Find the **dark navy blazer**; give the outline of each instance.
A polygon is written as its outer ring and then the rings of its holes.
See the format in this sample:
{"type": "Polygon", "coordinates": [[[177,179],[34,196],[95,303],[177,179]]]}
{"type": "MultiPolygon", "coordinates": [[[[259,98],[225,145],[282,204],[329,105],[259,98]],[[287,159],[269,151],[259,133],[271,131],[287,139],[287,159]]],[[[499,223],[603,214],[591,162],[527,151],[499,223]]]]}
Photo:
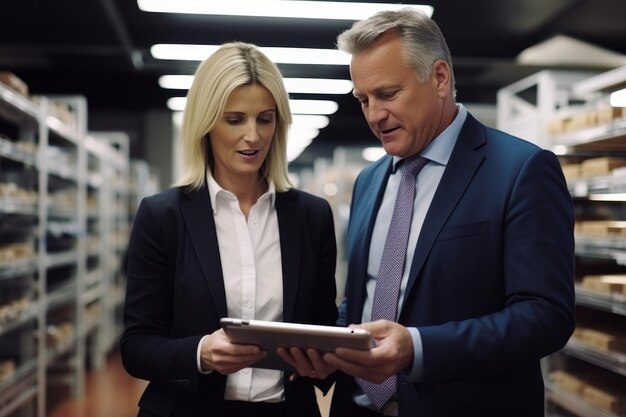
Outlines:
{"type": "MultiPolygon", "coordinates": [[[[223,404],[226,377],[216,372],[205,375],[197,372],[196,351],[201,337],[220,328],[220,319],[228,314],[217,238],[207,186],[196,190],[174,188],[143,200],[135,218],[129,246],[127,289],[124,314],[125,328],[121,341],[123,363],[130,375],[150,381],[139,403],[141,416],[182,416],[186,417],[216,415],[223,404]]],[[[275,202],[279,227],[283,277],[283,321],[333,325],[337,318],[335,278],[336,246],[332,211],[327,201],[302,191],[292,190],[276,194],[275,202]]],[[[287,372],[284,379],[286,402],[290,415],[319,416],[311,380],[303,377],[289,383],[287,372]]]]}
{"type": "MultiPolygon", "coordinates": [[[[400,417],[543,416],[544,389],[539,359],[559,349],[566,343],[574,328],[574,218],[572,202],[556,155],[532,144],[483,125],[468,114],[425,219],[416,247],[399,322],[408,327],[419,327],[423,346],[424,375],[422,383],[410,383],[401,374],[398,393],[400,417]]],[[[347,323],[360,323],[365,293],[369,247],[375,219],[391,169],[392,157],[386,156],[362,171],[355,183],[346,243],[348,263],[345,312],[347,323]]],[[[353,386],[350,381],[339,384],[335,391],[334,416],[345,415],[345,400],[350,398],[353,386]]]]}

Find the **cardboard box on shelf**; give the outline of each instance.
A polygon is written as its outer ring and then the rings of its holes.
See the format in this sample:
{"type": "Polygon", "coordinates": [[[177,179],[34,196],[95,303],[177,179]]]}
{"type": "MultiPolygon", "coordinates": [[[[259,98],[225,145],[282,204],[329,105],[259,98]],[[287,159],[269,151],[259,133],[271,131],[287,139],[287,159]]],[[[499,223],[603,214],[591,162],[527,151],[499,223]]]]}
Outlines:
{"type": "Polygon", "coordinates": [[[583,329],[581,339],[583,343],[591,347],[601,350],[617,352],[626,352],[626,338],[617,334],[617,331],[600,330],[589,328],[583,329]]]}
{"type": "Polygon", "coordinates": [[[600,125],[609,124],[618,119],[622,117],[622,108],[616,107],[606,106],[596,110],[596,114],[597,124],[600,125]]]}
{"type": "Polygon", "coordinates": [[[590,290],[608,294],[613,293],[621,293],[626,294],[626,275],[588,275],[582,278],[581,285],[582,287],[590,290]]]}
{"type": "Polygon", "coordinates": [[[565,180],[575,180],[581,177],[581,165],[579,164],[563,164],[561,167],[565,178],[567,179],[565,180]]]}
{"type": "Polygon", "coordinates": [[[576,221],[575,228],[576,233],[589,236],[626,236],[626,221],[606,220],[591,220],[587,221],[576,221]]]}
{"type": "Polygon", "coordinates": [[[609,383],[603,383],[605,384],[593,385],[586,385],[583,390],[583,398],[593,405],[599,408],[617,415],[623,415],[626,411],[626,395],[622,392],[623,390],[609,383]]]}
{"type": "Polygon", "coordinates": [[[616,157],[600,157],[598,158],[593,158],[585,160],[581,164],[581,175],[585,177],[607,175],[611,173],[614,169],[624,167],[626,166],[626,158],[616,157]]]}
{"type": "Polygon", "coordinates": [[[29,91],[28,85],[22,80],[13,73],[9,71],[0,71],[0,82],[8,87],[13,90],[26,97],[28,97],[29,91]]]}

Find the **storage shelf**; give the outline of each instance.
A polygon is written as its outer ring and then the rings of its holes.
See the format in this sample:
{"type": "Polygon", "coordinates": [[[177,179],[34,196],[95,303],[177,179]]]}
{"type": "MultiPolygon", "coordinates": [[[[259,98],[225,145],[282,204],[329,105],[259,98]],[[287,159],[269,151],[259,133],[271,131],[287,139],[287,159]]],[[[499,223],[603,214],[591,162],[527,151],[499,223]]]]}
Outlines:
{"type": "Polygon", "coordinates": [[[45,264],[47,268],[50,268],[67,265],[75,263],[78,257],[78,252],[74,250],[52,254],[47,254],[45,264]]]}
{"type": "Polygon", "coordinates": [[[76,297],[76,283],[72,282],[63,286],[54,290],[48,294],[47,298],[48,310],[53,309],[61,305],[68,303],[76,297]]]}
{"type": "Polygon", "coordinates": [[[600,176],[591,178],[568,181],[568,188],[572,197],[593,197],[594,194],[617,194],[626,193],[626,170],[618,170],[612,175],[600,176]]]}
{"type": "Polygon", "coordinates": [[[621,119],[609,124],[586,129],[576,132],[553,137],[552,140],[554,145],[561,146],[576,147],[577,150],[586,151],[626,151],[626,119],[621,119]]]}
{"type": "Polygon", "coordinates": [[[37,272],[37,263],[36,259],[22,259],[8,262],[0,265],[0,281],[8,279],[12,279],[18,277],[30,274],[37,272]]]}
{"type": "Polygon", "coordinates": [[[0,354],[9,356],[20,364],[12,376],[0,382],[0,417],[11,416],[45,417],[47,413],[47,385],[56,381],[64,381],[78,399],[82,396],[87,363],[102,364],[117,338],[121,323],[118,307],[119,295],[109,293],[124,281],[116,262],[106,262],[116,259],[120,242],[126,240],[129,229],[129,181],[119,180],[129,176],[130,168],[128,138],[111,131],[95,139],[87,134],[87,104],[83,97],[39,97],[36,102],[20,95],[0,84],[0,178],[8,187],[0,199],[0,216],[6,216],[5,228],[15,235],[27,250],[34,252],[28,258],[4,261],[0,266],[0,294],[10,294],[9,299],[28,299],[31,303],[9,320],[4,318],[0,330],[0,354]],[[64,108],[71,109],[67,125],[51,113],[60,114],[65,121],[64,108]],[[115,133],[115,139],[109,140],[106,136],[115,133]]]}
{"type": "Polygon", "coordinates": [[[549,384],[546,384],[546,398],[550,400],[580,417],[620,417],[592,405],[582,399],[578,396],[560,389],[554,387],[549,384]]]}
{"type": "Polygon", "coordinates": [[[37,215],[38,211],[37,205],[33,203],[26,203],[19,199],[7,197],[0,197],[0,213],[5,214],[18,214],[28,216],[33,216],[37,215]]]}
{"type": "Polygon", "coordinates": [[[589,237],[587,236],[576,236],[576,254],[580,256],[585,256],[595,258],[615,260],[619,265],[626,265],[626,241],[623,237],[615,236],[616,237],[606,236],[589,237]]]}
{"type": "Polygon", "coordinates": [[[0,105],[1,107],[10,109],[15,117],[21,118],[25,115],[32,117],[33,119],[37,119],[42,114],[39,106],[38,106],[28,99],[5,86],[0,84],[0,105]]]}
{"type": "Polygon", "coordinates": [[[583,306],[589,307],[623,316],[626,316],[626,297],[618,294],[608,294],[600,293],[577,287],[576,290],[576,303],[583,306]]]}
{"type": "Polygon", "coordinates": [[[20,366],[17,366],[16,370],[12,376],[0,382],[0,398],[2,398],[5,390],[10,387],[17,384],[21,381],[29,380],[34,377],[36,372],[37,362],[36,358],[32,358],[20,366]]]}
{"type": "Polygon", "coordinates": [[[37,319],[37,307],[36,303],[32,302],[25,310],[20,313],[18,317],[4,324],[0,324],[0,336],[18,328],[37,319]]]}
{"type": "MultiPolygon", "coordinates": [[[[583,164],[589,157],[626,157],[626,120],[623,113],[609,108],[609,93],[626,84],[626,66],[601,74],[585,74],[577,72],[543,71],[501,89],[498,93],[498,127],[510,133],[524,138],[546,149],[551,149],[561,157],[564,164],[583,164]],[[549,131],[562,132],[578,125],[588,127],[551,135],[549,131]]],[[[585,178],[570,179],[567,185],[574,202],[577,220],[596,219],[626,221],[626,168],[617,168],[609,174],[585,178]]],[[[612,235],[575,235],[576,272],[578,277],[593,275],[626,274],[626,236],[612,235]]],[[[546,371],[561,370],[576,375],[586,369],[602,368],[597,370],[618,381],[626,375],[626,355],[595,349],[573,337],[558,355],[550,355],[546,361],[546,371]]],[[[623,325],[626,314],[626,294],[594,292],[577,285],[575,290],[577,322],[589,321],[589,329],[600,330],[604,320],[616,337],[626,337],[626,330],[623,325]]],[[[590,404],[577,395],[559,390],[546,384],[546,415],[564,414],[565,410],[579,417],[613,417],[613,415],[590,404]]],[[[620,395],[626,396],[626,383],[615,387],[620,395]]]]}
{"type": "Polygon", "coordinates": [[[32,360],[30,363],[18,368],[13,376],[0,383],[0,417],[4,417],[9,415],[15,410],[33,399],[37,393],[37,384],[35,370],[35,364],[32,360]]]}
{"type": "Polygon", "coordinates": [[[626,376],[626,354],[615,352],[598,350],[588,346],[573,337],[568,342],[564,349],[564,351],[570,355],[574,356],[613,372],[626,376]]]}
{"type": "Polygon", "coordinates": [[[14,160],[14,161],[23,163],[24,165],[31,166],[36,166],[36,154],[32,152],[28,152],[23,150],[18,147],[11,141],[7,139],[0,137],[0,156],[5,158],[14,160]]]}

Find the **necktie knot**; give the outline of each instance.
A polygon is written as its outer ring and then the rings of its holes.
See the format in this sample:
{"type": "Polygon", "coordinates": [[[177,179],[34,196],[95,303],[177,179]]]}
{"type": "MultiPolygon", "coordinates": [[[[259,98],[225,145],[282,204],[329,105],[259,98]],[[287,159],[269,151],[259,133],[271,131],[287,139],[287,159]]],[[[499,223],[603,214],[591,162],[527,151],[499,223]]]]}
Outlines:
{"type": "Polygon", "coordinates": [[[416,176],[419,171],[428,163],[428,159],[418,155],[416,156],[410,157],[404,160],[405,167],[404,171],[403,176],[416,176]]]}

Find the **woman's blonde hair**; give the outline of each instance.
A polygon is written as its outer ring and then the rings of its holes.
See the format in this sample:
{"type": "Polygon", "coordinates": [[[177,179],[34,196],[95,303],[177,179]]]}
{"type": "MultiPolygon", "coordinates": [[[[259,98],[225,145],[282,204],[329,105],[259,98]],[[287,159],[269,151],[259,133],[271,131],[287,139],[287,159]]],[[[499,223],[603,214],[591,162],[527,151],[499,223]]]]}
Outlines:
{"type": "Polygon", "coordinates": [[[265,180],[274,182],[276,191],[285,191],[292,187],[288,174],[287,147],[287,133],[292,120],[288,97],[279,68],[255,45],[241,42],[224,43],[218,50],[202,62],[197,68],[192,85],[188,91],[186,104],[183,115],[181,133],[184,173],[176,185],[197,188],[203,186],[206,180],[206,168],[213,170],[214,161],[209,139],[209,133],[223,114],[226,102],[233,90],[242,85],[256,84],[265,87],[272,95],[276,103],[277,116],[276,127],[267,157],[261,168],[261,175],[265,180]]]}

